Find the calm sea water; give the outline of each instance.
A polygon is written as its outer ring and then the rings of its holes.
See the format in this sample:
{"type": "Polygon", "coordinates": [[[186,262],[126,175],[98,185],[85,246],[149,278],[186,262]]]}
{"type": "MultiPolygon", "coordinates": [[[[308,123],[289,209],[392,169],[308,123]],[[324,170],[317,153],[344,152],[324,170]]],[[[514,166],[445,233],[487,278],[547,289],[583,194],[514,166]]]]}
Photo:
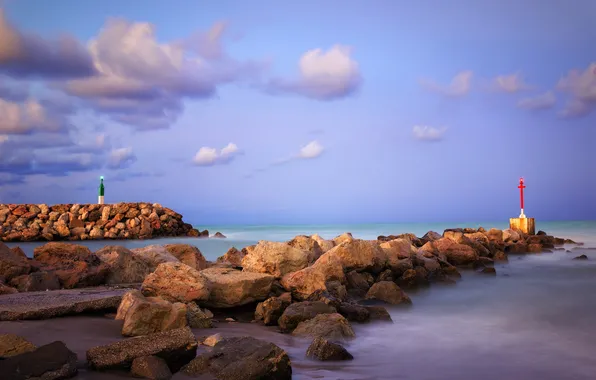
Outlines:
{"type": "MultiPolygon", "coordinates": [[[[434,286],[428,289],[409,293],[414,303],[411,309],[388,308],[395,324],[354,325],[357,338],[346,347],[356,357],[352,362],[324,363],[307,360],[304,355],[308,343],[254,324],[233,324],[227,329],[217,329],[225,335],[252,335],[275,343],[287,350],[291,356],[295,379],[331,379],[478,380],[596,380],[596,324],[596,250],[588,249],[596,246],[596,222],[544,222],[536,226],[550,234],[585,242],[583,247],[566,246],[571,252],[560,250],[549,253],[511,256],[508,263],[498,264],[496,277],[464,271],[462,280],[453,286],[434,286]],[[588,256],[588,260],[572,260],[582,253],[588,256]]],[[[211,261],[232,246],[239,248],[262,239],[284,241],[296,235],[318,233],[327,239],[350,230],[357,238],[372,239],[381,234],[385,235],[412,232],[420,236],[430,230],[441,231],[449,227],[507,227],[506,223],[460,223],[462,224],[322,226],[199,226],[213,232],[221,230],[229,239],[164,239],[160,241],[126,241],[117,243],[130,247],[141,246],[153,243],[187,242],[198,246],[211,261]]],[[[93,249],[103,246],[105,242],[84,242],[93,249]]],[[[19,244],[29,253],[37,243],[19,244]]]]}

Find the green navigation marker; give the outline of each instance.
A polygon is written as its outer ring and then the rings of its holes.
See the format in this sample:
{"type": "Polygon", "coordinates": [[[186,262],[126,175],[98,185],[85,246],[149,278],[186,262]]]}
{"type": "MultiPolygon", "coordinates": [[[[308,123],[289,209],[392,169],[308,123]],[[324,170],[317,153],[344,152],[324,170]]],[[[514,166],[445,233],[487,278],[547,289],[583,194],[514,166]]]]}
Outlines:
{"type": "Polygon", "coordinates": [[[104,177],[102,176],[100,176],[100,182],[98,196],[99,194],[98,200],[98,204],[104,204],[104,194],[105,190],[104,183],[103,184],[104,177]]]}

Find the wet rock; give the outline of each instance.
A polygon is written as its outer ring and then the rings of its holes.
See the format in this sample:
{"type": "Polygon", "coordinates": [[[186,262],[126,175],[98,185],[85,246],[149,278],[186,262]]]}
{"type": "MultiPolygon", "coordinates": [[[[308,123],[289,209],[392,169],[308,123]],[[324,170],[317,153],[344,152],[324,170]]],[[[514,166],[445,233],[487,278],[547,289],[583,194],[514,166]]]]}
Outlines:
{"type": "Polygon", "coordinates": [[[494,267],[485,267],[480,270],[479,273],[491,275],[496,275],[496,271],[494,267]]]}
{"type": "Polygon", "coordinates": [[[132,290],[124,295],[116,316],[116,320],[123,320],[122,336],[139,336],[144,335],[181,328],[187,325],[187,308],[185,304],[181,303],[171,303],[158,297],[152,297],[146,298],[139,290],[132,290]]]}
{"type": "Polygon", "coordinates": [[[30,342],[24,338],[14,334],[0,334],[0,358],[4,358],[9,357],[36,350],[37,347],[30,342]]]}
{"type": "Polygon", "coordinates": [[[23,275],[16,277],[11,280],[10,284],[21,292],[41,291],[50,290],[56,290],[60,289],[60,283],[58,277],[52,272],[34,272],[27,275],[23,275]]]}
{"type": "Polygon", "coordinates": [[[327,290],[327,284],[333,281],[337,281],[342,284],[346,282],[344,270],[340,259],[329,251],[321,256],[313,265],[298,271],[288,274],[282,278],[281,283],[287,291],[291,291],[293,296],[303,300],[307,298],[313,293],[318,290],[327,290]]]}
{"type": "Polygon", "coordinates": [[[256,308],[255,315],[255,320],[262,320],[265,325],[277,325],[277,321],[282,315],[285,310],[290,304],[288,301],[278,297],[271,297],[263,302],[259,303],[256,308]]]}
{"type": "Polygon", "coordinates": [[[335,313],[338,311],[333,307],[318,301],[315,302],[305,301],[292,304],[285,309],[281,317],[279,318],[278,323],[282,332],[292,332],[300,322],[311,319],[320,314],[328,314],[335,313]]]}
{"type": "Polygon", "coordinates": [[[582,255],[575,257],[574,260],[588,260],[588,259],[587,255],[583,254],[582,255]]]}
{"type": "Polygon", "coordinates": [[[339,305],[338,312],[342,315],[349,321],[360,322],[360,323],[368,321],[370,318],[370,314],[369,310],[365,307],[357,304],[344,302],[339,305]]]}
{"type": "Polygon", "coordinates": [[[348,286],[348,288],[353,289],[359,289],[367,292],[370,288],[370,284],[367,280],[365,275],[356,271],[351,271],[346,274],[346,278],[348,286]]]}
{"type": "Polygon", "coordinates": [[[219,263],[229,263],[236,267],[241,267],[242,265],[242,261],[245,256],[245,252],[239,250],[234,247],[232,247],[222,256],[217,259],[218,264],[219,263]]]}
{"type": "Polygon", "coordinates": [[[186,305],[187,307],[187,317],[188,325],[192,328],[213,328],[213,313],[206,309],[201,309],[195,302],[191,302],[186,305]]]}
{"type": "Polygon", "coordinates": [[[136,377],[154,380],[168,380],[173,376],[165,360],[156,356],[144,356],[133,359],[131,370],[131,374],[136,377]]]}
{"type": "Polygon", "coordinates": [[[0,242],[0,277],[2,277],[7,281],[8,281],[15,277],[29,273],[31,270],[31,266],[28,262],[26,258],[22,257],[20,254],[16,253],[9,248],[4,243],[0,242]]]}
{"type": "Polygon", "coordinates": [[[341,304],[342,300],[332,295],[331,295],[329,291],[321,290],[317,290],[309,296],[306,300],[307,301],[317,301],[322,302],[328,305],[332,306],[336,308],[341,304]]]}
{"type": "Polygon", "coordinates": [[[211,267],[200,272],[207,280],[211,289],[209,298],[203,304],[209,307],[220,308],[227,308],[245,305],[251,303],[264,300],[268,298],[274,280],[273,276],[263,273],[246,272],[228,268],[221,268],[211,267]]]}
{"type": "Polygon", "coordinates": [[[307,251],[293,247],[286,243],[265,241],[259,241],[255,248],[246,255],[242,261],[242,266],[244,271],[270,274],[278,278],[290,273],[300,270],[307,267],[312,258],[312,254],[307,251]]]}
{"type": "Polygon", "coordinates": [[[216,344],[210,352],[205,352],[194,359],[181,370],[182,374],[192,377],[199,377],[203,375],[211,375],[220,380],[258,380],[262,379],[279,380],[292,380],[292,369],[288,354],[283,350],[274,344],[250,337],[234,337],[224,339],[216,344]]]}
{"type": "Polygon", "coordinates": [[[226,236],[220,232],[216,232],[213,236],[213,238],[226,238],[226,236]]]}
{"type": "Polygon", "coordinates": [[[303,336],[320,337],[331,340],[338,341],[354,338],[355,334],[347,319],[338,313],[330,313],[328,314],[317,314],[314,318],[303,321],[299,323],[292,333],[295,336],[303,336]]]}
{"type": "Polygon", "coordinates": [[[135,255],[131,250],[121,246],[106,246],[94,253],[108,266],[108,274],[106,280],[106,284],[121,284],[142,283],[147,275],[156,268],[139,255],[135,255]]]}
{"type": "Polygon", "coordinates": [[[375,306],[371,305],[372,306],[364,306],[368,311],[370,315],[370,320],[373,321],[381,321],[392,322],[392,319],[389,313],[385,307],[374,305],[375,306]]]}
{"type": "Polygon", "coordinates": [[[159,296],[171,302],[208,301],[210,294],[210,289],[211,285],[208,279],[200,272],[181,262],[167,262],[159,264],[155,271],[147,276],[142,285],[142,291],[145,296],[159,296]]]}
{"type": "Polygon", "coordinates": [[[394,282],[385,281],[381,281],[373,285],[367,293],[366,298],[370,300],[373,299],[379,300],[387,303],[395,305],[402,304],[411,304],[412,302],[405,292],[398,287],[394,282]]]}
{"type": "Polygon", "coordinates": [[[319,360],[324,361],[331,361],[352,360],[353,356],[341,345],[337,343],[332,342],[324,338],[320,337],[316,337],[307,349],[306,356],[310,358],[319,360]]]}
{"type": "Polygon", "coordinates": [[[0,372],[3,380],[40,379],[46,380],[63,379],[74,377],[77,373],[77,355],[68,349],[64,343],[60,341],[55,342],[42,346],[34,350],[0,360],[0,372]]]}
{"type": "Polygon", "coordinates": [[[197,247],[187,244],[170,244],[163,247],[181,262],[189,266],[194,269],[199,270],[205,269],[207,266],[207,261],[203,255],[197,247]]]}
{"type": "Polygon", "coordinates": [[[130,369],[132,365],[133,360],[140,357],[153,355],[161,358],[165,360],[172,373],[176,372],[184,365],[191,361],[196,356],[197,346],[196,339],[189,327],[167,331],[123,340],[106,345],[94,347],[88,350],[86,355],[89,367],[96,370],[119,369],[130,369]]]}

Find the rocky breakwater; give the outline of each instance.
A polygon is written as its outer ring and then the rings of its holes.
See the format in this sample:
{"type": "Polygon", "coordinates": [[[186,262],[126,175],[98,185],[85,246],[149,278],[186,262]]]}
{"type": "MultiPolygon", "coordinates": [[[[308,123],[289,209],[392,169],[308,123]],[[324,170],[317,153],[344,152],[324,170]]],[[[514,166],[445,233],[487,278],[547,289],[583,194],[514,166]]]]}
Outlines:
{"type": "MultiPolygon", "coordinates": [[[[400,308],[416,307],[407,293],[412,289],[437,283],[456,284],[464,269],[494,274],[493,261],[507,261],[508,253],[537,253],[571,241],[556,238],[543,233],[531,236],[512,230],[454,229],[438,233],[430,231],[421,238],[407,234],[363,240],[346,233],[330,240],[317,236],[298,236],[287,242],[262,241],[240,250],[233,248],[213,263],[206,261],[198,249],[185,245],[159,247],[152,246],[130,251],[121,247],[107,247],[93,254],[99,259],[112,283],[143,280],[138,288],[126,292],[118,306],[116,320],[122,321],[122,341],[87,350],[88,367],[97,371],[126,370],[136,376],[167,378],[177,371],[194,378],[241,379],[291,379],[293,357],[274,344],[246,336],[223,337],[218,334],[197,340],[190,328],[201,329],[200,336],[208,336],[211,327],[227,322],[254,322],[277,327],[280,331],[306,343],[304,356],[317,360],[349,360],[353,358],[349,352],[350,342],[357,337],[353,324],[374,321],[393,323],[388,308],[398,313],[400,308]],[[198,343],[205,347],[197,352],[198,343]],[[250,317],[243,317],[248,309],[250,317]]],[[[49,243],[36,255],[49,263],[50,257],[63,258],[56,250],[49,252],[47,246],[67,243],[49,243]]],[[[34,350],[6,359],[17,364],[33,356],[34,350]]],[[[67,364],[70,356],[65,354],[63,362],[67,364]]]]}
{"type": "Polygon", "coordinates": [[[182,215],[168,208],[158,204],[142,203],[119,203],[102,205],[96,204],[62,204],[50,206],[43,204],[0,204],[0,240],[8,242],[105,239],[144,239],[169,236],[209,237],[207,231],[200,232],[182,220],[182,215]]]}

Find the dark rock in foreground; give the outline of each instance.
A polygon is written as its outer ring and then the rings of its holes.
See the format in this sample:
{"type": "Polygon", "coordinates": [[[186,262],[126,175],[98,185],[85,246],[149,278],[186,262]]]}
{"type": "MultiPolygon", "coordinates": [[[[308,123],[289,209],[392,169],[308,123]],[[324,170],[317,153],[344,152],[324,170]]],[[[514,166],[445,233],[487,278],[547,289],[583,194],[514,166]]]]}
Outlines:
{"type": "Polygon", "coordinates": [[[10,294],[0,297],[0,320],[5,321],[31,319],[46,319],[65,315],[99,311],[116,310],[119,305],[123,295],[128,289],[95,288],[91,289],[79,289],[48,291],[33,292],[10,294]]]}
{"type": "Polygon", "coordinates": [[[247,336],[223,339],[215,345],[212,351],[200,355],[180,370],[183,374],[193,377],[201,377],[209,374],[220,380],[290,380],[292,376],[291,362],[286,352],[274,344],[247,336]]]}
{"type": "Polygon", "coordinates": [[[133,360],[131,371],[131,374],[136,377],[155,380],[167,380],[171,378],[172,374],[166,362],[161,358],[154,356],[143,356],[133,360]]]}
{"type": "Polygon", "coordinates": [[[306,356],[310,358],[325,361],[353,360],[353,356],[341,345],[330,341],[326,339],[321,337],[316,337],[306,351],[306,356]]]}
{"type": "Polygon", "coordinates": [[[197,346],[197,341],[190,328],[184,327],[179,329],[156,333],[139,337],[131,338],[106,345],[92,348],[87,351],[87,360],[90,367],[96,370],[119,369],[130,369],[134,360],[139,357],[154,355],[165,360],[169,368],[172,373],[176,372],[183,366],[190,361],[196,356],[197,346]]]}
{"type": "Polygon", "coordinates": [[[0,334],[0,358],[15,356],[27,352],[35,351],[37,347],[23,337],[13,334],[0,334]]]}
{"type": "Polygon", "coordinates": [[[0,378],[3,380],[14,380],[37,379],[48,380],[61,379],[65,379],[73,377],[77,374],[77,355],[68,349],[63,342],[57,341],[40,347],[34,351],[23,353],[0,361],[0,378]]]}

